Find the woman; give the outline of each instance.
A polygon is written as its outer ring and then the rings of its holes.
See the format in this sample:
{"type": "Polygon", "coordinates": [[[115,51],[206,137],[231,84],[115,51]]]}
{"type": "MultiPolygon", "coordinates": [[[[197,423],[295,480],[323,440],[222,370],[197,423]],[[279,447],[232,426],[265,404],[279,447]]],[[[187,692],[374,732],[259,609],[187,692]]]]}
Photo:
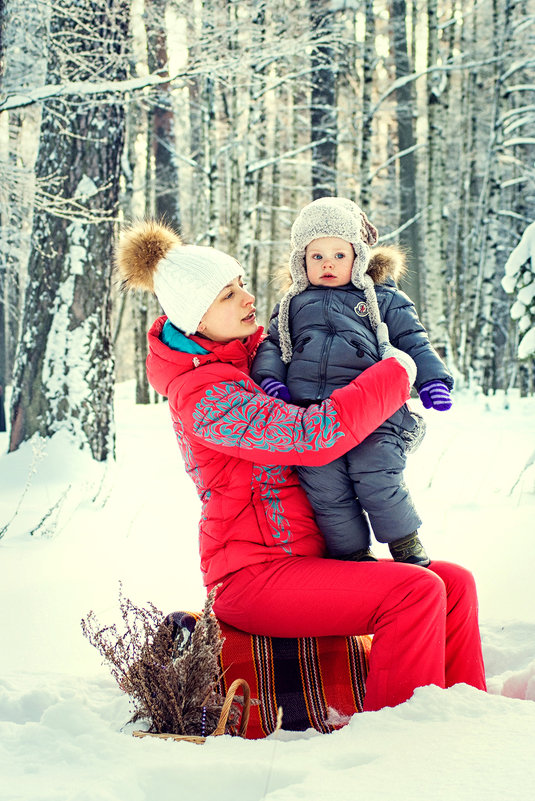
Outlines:
{"type": "Polygon", "coordinates": [[[187,469],[197,487],[202,503],[199,539],[201,566],[207,590],[219,584],[214,610],[219,619],[247,632],[282,637],[373,634],[364,710],[374,710],[406,701],[417,686],[433,684],[443,687],[462,682],[486,689],[477,616],[477,597],[472,576],[460,566],[435,561],[427,568],[389,561],[349,562],[325,558],[325,544],[292,465],[324,465],[353,448],[407,401],[415,364],[407,355],[390,346],[383,359],[320,404],[301,409],[267,395],[249,378],[249,369],[263,332],[255,321],[254,297],[244,287],[238,262],[218,250],[185,245],[165,226],[147,221],[124,232],[117,250],[117,264],[127,287],[154,291],[166,314],[155,322],[149,333],[148,378],[157,391],[168,398],[173,424],[187,469]]]}

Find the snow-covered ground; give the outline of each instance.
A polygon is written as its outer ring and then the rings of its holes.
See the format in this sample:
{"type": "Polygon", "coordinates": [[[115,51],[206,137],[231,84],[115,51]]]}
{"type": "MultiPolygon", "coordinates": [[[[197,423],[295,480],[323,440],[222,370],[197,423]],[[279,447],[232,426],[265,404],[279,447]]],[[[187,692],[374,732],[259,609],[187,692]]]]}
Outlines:
{"type": "Polygon", "coordinates": [[[426,686],[400,707],[355,716],[347,727],[331,735],[280,733],[260,742],[211,737],[204,746],[131,737],[130,705],[81,633],[80,620],[92,608],[101,622],[118,622],[118,585],[139,606],[150,600],[163,610],[202,608],[204,597],[197,566],[196,527],[199,509],[194,487],[184,473],[165,404],[136,408],[130,382],[117,387],[117,464],[104,470],[70,447],[62,435],[39,446],[29,444],[6,456],[7,437],[0,434],[0,527],[11,521],[0,545],[0,799],[8,801],[272,801],[366,799],[483,801],[532,800],[535,791],[535,464],[527,467],[535,452],[535,400],[510,396],[506,410],[503,396],[488,399],[472,394],[457,394],[454,408],[448,414],[426,413],[429,433],[419,451],[410,458],[407,480],[424,519],[421,536],[431,556],[459,561],[475,573],[480,596],[480,613],[489,695],[463,685],[446,690],[426,686]]]}

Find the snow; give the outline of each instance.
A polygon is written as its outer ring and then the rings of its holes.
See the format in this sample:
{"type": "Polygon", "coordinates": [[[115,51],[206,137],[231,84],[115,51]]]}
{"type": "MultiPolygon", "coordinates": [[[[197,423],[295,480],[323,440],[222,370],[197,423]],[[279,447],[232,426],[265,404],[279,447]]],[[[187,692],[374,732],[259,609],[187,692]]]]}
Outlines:
{"type": "MultiPolygon", "coordinates": [[[[14,454],[0,456],[0,522],[9,526],[0,542],[0,777],[0,801],[243,801],[324,801],[331,799],[469,801],[527,801],[535,795],[535,587],[534,576],[535,463],[532,438],[535,399],[458,393],[450,413],[425,412],[429,431],[420,449],[410,457],[407,480],[424,521],[420,536],[432,556],[459,561],[474,572],[479,588],[481,625],[489,694],[462,685],[446,690],[426,686],[400,707],[354,716],[346,727],[332,735],[280,732],[262,741],[243,741],[235,737],[210,738],[203,746],[131,737],[130,705],[80,631],[80,620],[92,608],[103,623],[118,622],[118,585],[138,604],[151,600],[163,611],[201,608],[204,597],[197,564],[196,526],[200,507],[193,485],[184,472],[165,404],[134,406],[132,383],[119,384],[116,403],[117,464],[103,467],[75,448],[66,434],[26,444],[14,454]]],[[[0,445],[5,452],[8,437],[1,435],[0,445]]]]}

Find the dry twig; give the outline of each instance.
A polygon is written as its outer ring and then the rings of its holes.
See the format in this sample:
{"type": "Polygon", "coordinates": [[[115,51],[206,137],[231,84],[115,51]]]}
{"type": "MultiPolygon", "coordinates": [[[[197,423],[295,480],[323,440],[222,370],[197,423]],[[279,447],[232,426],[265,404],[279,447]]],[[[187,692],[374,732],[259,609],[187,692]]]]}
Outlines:
{"type": "Polygon", "coordinates": [[[211,592],[191,636],[187,638],[173,637],[173,622],[151,603],[142,609],[123,596],[121,587],[118,598],[125,632],[120,633],[116,625],[100,627],[93,610],[81,622],[83,632],[91,644],[97,648],[121,689],[130,695],[134,705],[134,713],[131,722],[146,718],[150,724],[149,732],[208,736],[216,729],[224,698],[216,691],[219,672],[219,657],[222,645],[220,630],[216,619],[211,613],[215,592],[211,592]]]}

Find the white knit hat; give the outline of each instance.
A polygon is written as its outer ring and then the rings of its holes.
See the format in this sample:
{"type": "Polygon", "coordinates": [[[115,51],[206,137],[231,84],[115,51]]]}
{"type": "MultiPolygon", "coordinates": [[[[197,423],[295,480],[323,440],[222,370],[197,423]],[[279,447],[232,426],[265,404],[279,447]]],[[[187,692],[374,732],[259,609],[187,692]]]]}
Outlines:
{"type": "Polygon", "coordinates": [[[234,257],[214,248],[182,244],[180,237],[164,223],[149,219],[134,224],[122,232],[115,254],[117,266],[126,287],[141,289],[155,293],[170,322],[187,334],[195,333],[203,316],[223,288],[244,272],[234,257]]]}
{"type": "Polygon", "coordinates": [[[369,319],[374,329],[381,320],[373,280],[366,272],[370,258],[370,246],[376,244],[378,237],[377,229],[373,226],[358,205],[349,199],[336,197],[322,197],[306,205],[298,215],[291,229],[291,252],[289,265],[293,283],[280,302],[278,322],[282,359],[286,363],[291,362],[292,346],[289,331],[289,309],[291,299],[305,290],[309,285],[305,261],[305,251],[308,244],[313,240],[325,237],[337,237],[350,243],[353,247],[355,254],[350,281],[358,288],[364,290],[366,299],[369,319]]]}
{"type": "Polygon", "coordinates": [[[186,245],[172,247],[164,258],[160,259],[153,276],[154,291],[169,320],[186,334],[195,333],[203,316],[222,289],[243,272],[241,266],[233,257],[215,248],[186,245]]]}

